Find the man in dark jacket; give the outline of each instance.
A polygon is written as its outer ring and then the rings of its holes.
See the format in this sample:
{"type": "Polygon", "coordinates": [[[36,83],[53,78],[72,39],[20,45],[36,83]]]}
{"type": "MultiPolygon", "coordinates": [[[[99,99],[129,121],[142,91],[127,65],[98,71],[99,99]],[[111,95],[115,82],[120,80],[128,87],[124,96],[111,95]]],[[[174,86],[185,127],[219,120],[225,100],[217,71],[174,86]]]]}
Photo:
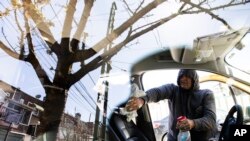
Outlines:
{"type": "Polygon", "coordinates": [[[176,141],[179,129],[186,131],[190,130],[191,136],[191,141],[208,141],[212,134],[216,129],[216,125],[215,102],[213,92],[209,90],[199,90],[199,79],[197,74],[195,70],[181,69],[178,75],[177,81],[178,87],[174,84],[166,84],[162,86],[157,88],[153,88],[147,91],[145,96],[138,98],[133,98],[127,103],[126,108],[130,111],[139,109],[143,105],[150,102],[157,102],[164,99],[168,99],[169,108],[170,112],[169,119],[169,126],[168,141],[176,141]],[[180,116],[186,116],[187,119],[181,122],[177,122],[177,118],[180,116]]]}

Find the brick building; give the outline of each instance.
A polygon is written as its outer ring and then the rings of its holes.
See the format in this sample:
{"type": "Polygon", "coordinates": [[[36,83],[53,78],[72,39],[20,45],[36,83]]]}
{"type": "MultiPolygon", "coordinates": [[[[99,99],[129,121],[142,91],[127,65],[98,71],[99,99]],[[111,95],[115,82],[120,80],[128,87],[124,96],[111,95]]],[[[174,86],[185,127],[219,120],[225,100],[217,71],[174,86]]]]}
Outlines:
{"type": "MultiPolygon", "coordinates": [[[[8,140],[13,140],[23,138],[27,138],[24,140],[31,140],[36,137],[36,130],[40,123],[38,118],[41,116],[43,101],[33,97],[10,85],[0,80],[0,140],[4,140],[7,133],[8,135],[8,140]],[[9,129],[9,134],[8,132],[9,129]]],[[[63,114],[62,121],[60,125],[59,130],[58,141],[89,141],[93,139],[93,122],[85,122],[81,121],[81,115],[82,114],[78,113],[74,116],[67,114],[63,114]]]]}

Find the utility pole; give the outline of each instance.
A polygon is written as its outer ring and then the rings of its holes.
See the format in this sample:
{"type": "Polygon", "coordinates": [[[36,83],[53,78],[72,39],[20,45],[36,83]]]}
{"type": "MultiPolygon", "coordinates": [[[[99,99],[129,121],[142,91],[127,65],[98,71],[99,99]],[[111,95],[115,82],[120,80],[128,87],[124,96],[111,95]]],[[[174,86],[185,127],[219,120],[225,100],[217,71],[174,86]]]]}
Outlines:
{"type": "MultiPolygon", "coordinates": [[[[106,79],[103,83],[104,87],[104,99],[103,110],[102,127],[101,138],[103,141],[105,140],[106,130],[107,111],[108,97],[109,83],[106,79]]],[[[113,31],[114,25],[115,10],[117,9],[115,2],[113,2],[112,5],[110,12],[109,20],[108,25],[107,31],[107,35],[113,31]]],[[[98,106],[97,105],[96,112],[95,122],[94,133],[94,141],[96,141],[98,140],[99,122],[100,110],[98,106]]],[[[111,69],[112,69],[110,63],[106,62],[107,63],[103,63],[103,64],[101,67],[101,76],[103,76],[107,77],[111,69]]],[[[112,46],[112,43],[110,43],[104,50],[104,52],[108,51],[112,46]]],[[[98,95],[97,102],[100,102],[101,93],[98,92],[98,95]]]]}
{"type": "MultiPolygon", "coordinates": [[[[96,112],[95,119],[94,130],[93,141],[98,141],[98,133],[99,129],[98,131],[99,127],[99,122],[100,110],[98,106],[98,104],[96,104],[96,112]]],[[[101,94],[98,92],[97,103],[99,103],[99,99],[101,94]]]]}
{"type": "MultiPolygon", "coordinates": [[[[104,83],[105,87],[104,98],[104,103],[103,118],[102,135],[102,139],[105,140],[106,130],[107,113],[108,97],[109,86],[109,82],[106,80],[104,83]]],[[[114,25],[115,10],[117,9],[116,3],[114,2],[113,1],[110,13],[108,26],[107,31],[107,35],[111,33],[113,31],[114,25]]],[[[107,62],[102,65],[106,68],[106,75],[108,76],[109,73],[112,68],[111,67],[110,63],[107,62]]],[[[112,47],[112,43],[110,43],[104,51],[108,51],[112,47]]]]}

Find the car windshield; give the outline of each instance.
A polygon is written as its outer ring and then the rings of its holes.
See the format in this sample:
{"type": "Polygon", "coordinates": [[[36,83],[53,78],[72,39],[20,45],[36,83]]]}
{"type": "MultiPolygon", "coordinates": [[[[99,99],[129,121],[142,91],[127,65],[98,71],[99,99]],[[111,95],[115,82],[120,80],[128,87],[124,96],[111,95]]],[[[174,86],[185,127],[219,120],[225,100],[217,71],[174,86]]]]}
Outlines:
{"type": "Polygon", "coordinates": [[[230,75],[232,75],[237,78],[241,79],[247,82],[250,78],[249,79],[250,69],[250,62],[248,61],[250,58],[249,56],[250,52],[250,34],[248,33],[241,41],[241,43],[239,44],[233,49],[229,52],[225,59],[225,60],[229,65],[230,75]]]}

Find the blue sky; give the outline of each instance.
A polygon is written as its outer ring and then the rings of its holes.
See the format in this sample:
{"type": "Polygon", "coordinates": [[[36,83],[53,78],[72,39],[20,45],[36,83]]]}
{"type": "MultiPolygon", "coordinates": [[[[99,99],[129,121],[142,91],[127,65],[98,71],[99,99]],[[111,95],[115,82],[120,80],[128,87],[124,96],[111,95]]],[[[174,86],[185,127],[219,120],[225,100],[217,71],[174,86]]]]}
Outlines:
{"type": "MultiPolygon", "coordinates": [[[[193,41],[196,37],[218,32],[223,30],[221,23],[213,19],[209,15],[203,14],[195,14],[178,17],[155,30],[130,43],[115,56],[112,59],[112,68],[109,79],[110,80],[109,107],[108,109],[112,109],[119,103],[127,99],[130,92],[129,78],[131,66],[137,61],[151,53],[160,50],[164,50],[166,47],[180,45],[192,45],[193,41]]],[[[33,69],[31,68],[29,64],[17,61],[9,57],[0,50],[0,79],[17,87],[33,96],[40,94],[44,97],[44,91],[41,87],[41,85],[37,79],[33,69]]],[[[80,83],[70,89],[71,94],[69,96],[66,107],[65,112],[72,114],[75,112],[79,112],[83,115],[82,119],[87,121],[91,113],[91,120],[93,121],[95,112],[93,108],[93,100],[96,101],[97,94],[95,87],[100,77],[100,69],[91,72],[83,78],[80,83]],[[86,99],[92,103],[92,107],[84,100],[86,99]]],[[[87,26],[86,32],[90,35],[87,37],[86,44],[89,48],[106,35],[107,23],[112,0],[106,0],[104,1],[95,1],[90,20],[87,26]]],[[[232,27],[236,29],[241,27],[250,25],[250,19],[249,14],[250,10],[249,5],[219,12],[225,20],[227,20],[232,27]]],[[[139,24],[152,22],[154,20],[169,14],[173,11],[175,7],[174,2],[170,1],[162,5],[151,13],[155,15],[140,20],[139,24]]],[[[64,19],[64,12],[62,9],[56,17],[52,14],[50,6],[48,6],[42,11],[47,11],[47,18],[53,21],[55,25],[52,30],[55,35],[60,35],[62,26],[61,24],[64,19]]],[[[0,18],[0,27],[3,27],[6,37],[12,41],[14,46],[18,46],[17,33],[13,28],[6,18],[0,18]],[[12,36],[14,32],[16,36],[12,36]]],[[[128,12],[124,9],[124,5],[117,2],[116,20],[114,24],[115,28],[128,18],[128,12]]],[[[66,1],[56,0],[51,4],[57,13],[66,1]]],[[[46,63],[45,57],[40,56],[44,61],[44,67],[50,75],[51,71],[48,68],[53,65],[48,65],[48,63],[53,64],[54,63],[52,58],[46,58],[50,60],[46,63]]],[[[81,9],[83,4],[79,4],[76,13],[81,13],[81,9]]],[[[1,41],[5,39],[2,34],[0,34],[1,41]]],[[[0,12],[5,9],[1,6],[0,6],[0,12]]],[[[129,3],[133,6],[133,1],[129,3]]],[[[60,36],[56,36],[58,40],[60,36]]],[[[83,3],[83,0],[78,2],[83,3]]],[[[76,18],[80,16],[77,14],[76,18]]]]}

